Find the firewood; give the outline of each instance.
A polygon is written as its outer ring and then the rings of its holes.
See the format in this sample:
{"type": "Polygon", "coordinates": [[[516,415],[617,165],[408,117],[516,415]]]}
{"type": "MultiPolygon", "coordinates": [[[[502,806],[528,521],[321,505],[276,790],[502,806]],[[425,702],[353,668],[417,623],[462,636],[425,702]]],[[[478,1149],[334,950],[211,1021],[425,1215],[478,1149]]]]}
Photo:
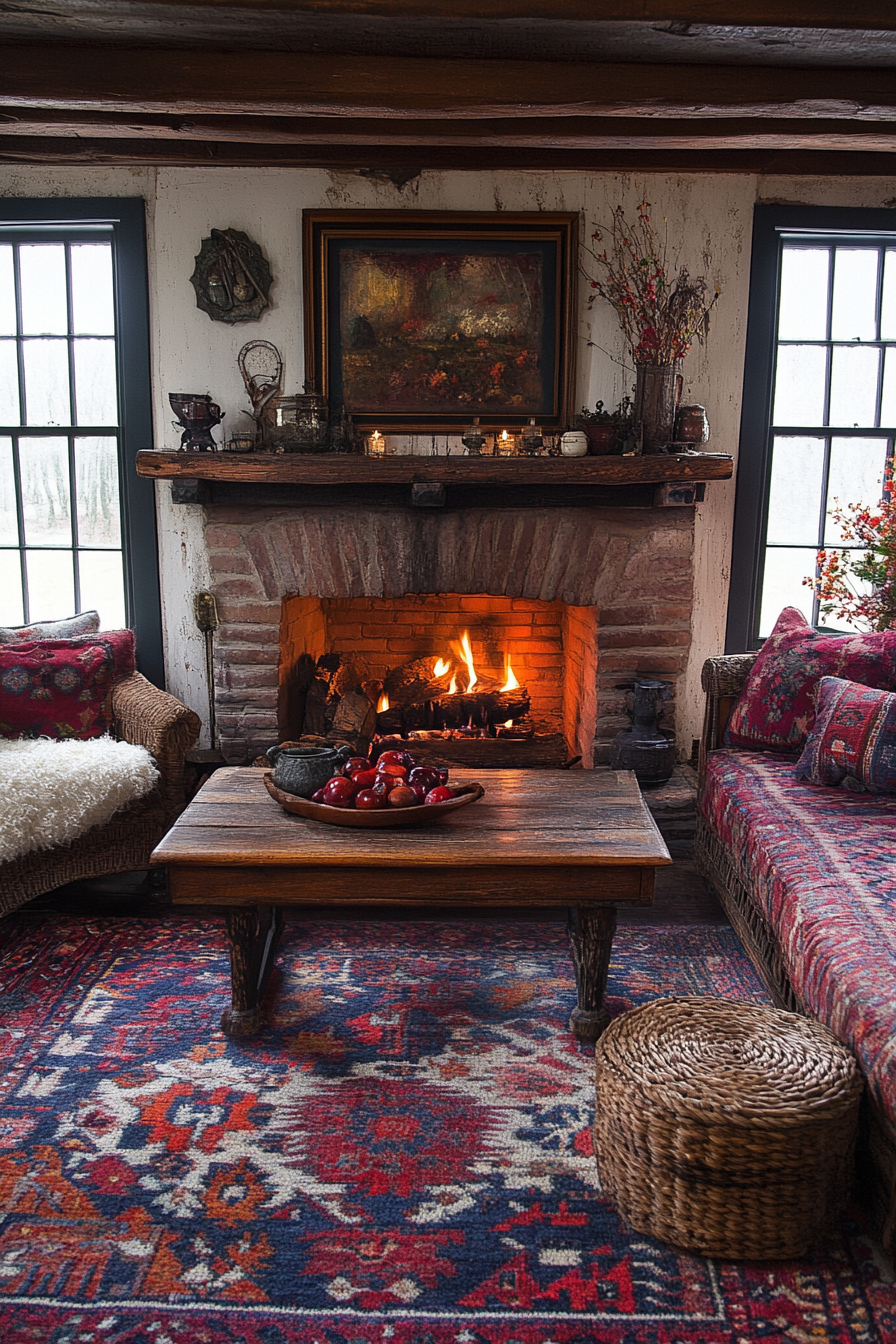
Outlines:
{"type": "Polygon", "coordinates": [[[347,738],[360,746],[365,743],[362,754],[366,753],[376,727],[376,710],[366,695],[360,691],[351,691],[340,698],[330,729],[330,735],[337,735],[347,738]]]}

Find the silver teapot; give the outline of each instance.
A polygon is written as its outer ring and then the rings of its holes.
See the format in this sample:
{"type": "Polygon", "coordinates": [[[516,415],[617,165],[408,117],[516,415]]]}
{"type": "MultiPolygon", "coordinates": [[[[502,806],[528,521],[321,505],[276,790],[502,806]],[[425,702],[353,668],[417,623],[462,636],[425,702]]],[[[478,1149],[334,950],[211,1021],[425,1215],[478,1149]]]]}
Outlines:
{"type": "Polygon", "coordinates": [[[346,745],[338,748],[288,747],[273,746],[265,753],[273,768],[272,781],[277,788],[302,798],[309,798],[332,778],[352,754],[352,748],[346,745]]]}

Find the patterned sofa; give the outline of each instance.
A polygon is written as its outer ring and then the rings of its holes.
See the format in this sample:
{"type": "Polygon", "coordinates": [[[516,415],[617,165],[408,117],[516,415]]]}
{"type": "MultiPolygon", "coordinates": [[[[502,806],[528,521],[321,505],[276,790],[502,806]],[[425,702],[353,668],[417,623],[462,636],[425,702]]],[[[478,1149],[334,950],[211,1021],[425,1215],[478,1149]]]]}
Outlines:
{"type": "Polygon", "coordinates": [[[792,758],[722,746],[725,725],[756,658],[756,653],[708,659],[703,668],[703,685],[707,698],[700,762],[700,787],[696,855],[699,868],[717,890],[732,923],[777,1005],[811,1015],[827,1024],[854,1052],[867,1081],[863,1113],[860,1172],[882,1240],[891,1253],[896,1252],[896,796],[849,792],[840,788],[821,788],[796,780],[792,758]]]}

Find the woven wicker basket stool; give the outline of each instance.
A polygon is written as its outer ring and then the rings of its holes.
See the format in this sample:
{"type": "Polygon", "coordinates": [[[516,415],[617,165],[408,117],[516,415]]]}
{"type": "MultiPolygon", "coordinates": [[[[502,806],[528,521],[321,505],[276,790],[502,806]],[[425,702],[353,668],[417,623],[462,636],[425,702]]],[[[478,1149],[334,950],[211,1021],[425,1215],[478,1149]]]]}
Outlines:
{"type": "Polygon", "coordinates": [[[840,1216],[852,1183],[859,1099],[864,1085],[852,1056],[824,1026],[795,1014],[755,1004],[696,997],[660,999],[623,1015],[611,1024],[597,1044],[595,1146],[603,1188],[631,1226],[686,1250],[724,1258],[767,1259],[799,1256],[840,1216]]]}

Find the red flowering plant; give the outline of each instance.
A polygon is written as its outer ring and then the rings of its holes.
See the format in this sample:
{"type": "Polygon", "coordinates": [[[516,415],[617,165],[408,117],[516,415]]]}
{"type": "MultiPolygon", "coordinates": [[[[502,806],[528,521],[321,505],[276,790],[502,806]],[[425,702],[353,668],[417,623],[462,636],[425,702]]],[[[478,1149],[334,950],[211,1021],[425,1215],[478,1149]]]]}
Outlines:
{"type": "Polygon", "coordinates": [[[595,230],[591,241],[596,245],[607,244],[600,253],[591,247],[585,248],[602,270],[601,279],[588,278],[592,290],[611,304],[615,310],[636,364],[672,365],[681,360],[689,351],[695,339],[702,344],[708,331],[710,312],[719,295],[718,286],[708,299],[708,284],[704,276],[692,277],[684,266],[672,274],[667,264],[665,251],[651,222],[650,203],[645,199],[638,205],[636,224],[629,225],[622,206],[615,207],[610,227],[595,230]]]}
{"type": "Polygon", "coordinates": [[[818,576],[802,581],[819,595],[822,615],[832,615],[860,628],[876,631],[896,628],[896,496],[895,492],[896,458],[896,453],[886,467],[883,499],[875,506],[848,504],[844,507],[835,499],[831,516],[841,529],[844,541],[855,543],[862,549],[819,550],[817,554],[818,576]]]}

